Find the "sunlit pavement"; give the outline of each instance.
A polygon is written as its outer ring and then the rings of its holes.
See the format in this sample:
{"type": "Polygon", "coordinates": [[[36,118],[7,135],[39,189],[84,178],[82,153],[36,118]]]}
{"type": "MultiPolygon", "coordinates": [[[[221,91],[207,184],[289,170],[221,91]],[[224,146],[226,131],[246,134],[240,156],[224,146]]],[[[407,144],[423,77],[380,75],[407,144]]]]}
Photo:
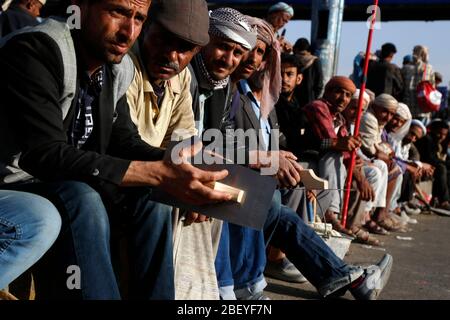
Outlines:
{"type": "MultiPolygon", "coordinates": [[[[450,300],[450,218],[438,216],[433,214],[422,214],[414,217],[419,221],[417,225],[407,225],[413,230],[407,233],[392,233],[387,236],[375,235],[385,243],[384,250],[378,247],[367,248],[363,245],[352,243],[349,251],[343,260],[349,263],[366,265],[379,261],[385,252],[390,253],[394,259],[394,264],[389,282],[378,299],[391,300],[450,300]],[[412,240],[400,240],[395,237],[412,237],[412,240]]],[[[284,300],[320,299],[315,289],[309,283],[303,284],[294,284],[269,278],[266,278],[269,284],[265,292],[271,299],[284,300]]],[[[354,299],[348,292],[343,299],[354,299]]]]}

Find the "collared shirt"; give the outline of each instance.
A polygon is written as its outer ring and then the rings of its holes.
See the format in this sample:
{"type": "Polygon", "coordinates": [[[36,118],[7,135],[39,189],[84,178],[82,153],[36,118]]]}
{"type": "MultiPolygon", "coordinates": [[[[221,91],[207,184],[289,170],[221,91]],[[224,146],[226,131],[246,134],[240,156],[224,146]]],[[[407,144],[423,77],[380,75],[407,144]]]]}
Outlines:
{"type": "Polygon", "coordinates": [[[130,53],[135,66],[135,74],[134,79],[127,92],[127,100],[129,105],[131,118],[137,127],[142,139],[150,145],[160,147],[166,147],[171,140],[172,134],[174,134],[176,140],[184,139],[197,134],[195,127],[194,117],[192,109],[192,98],[190,92],[190,87],[191,75],[187,67],[175,77],[168,80],[163,83],[164,91],[162,95],[156,93],[149,79],[139,55],[130,53]]]}
{"type": "Polygon", "coordinates": [[[264,140],[265,148],[266,152],[269,148],[271,127],[269,121],[269,120],[261,116],[260,106],[260,102],[255,97],[247,81],[248,80],[241,80],[239,83],[242,94],[246,95],[250,99],[252,108],[260,122],[260,126],[263,140],[264,140]]]}
{"type": "Polygon", "coordinates": [[[70,131],[69,139],[72,145],[76,146],[77,148],[81,148],[87,140],[92,132],[94,127],[93,109],[97,108],[99,103],[99,98],[103,85],[105,67],[103,66],[90,76],[87,72],[83,73],[80,83],[80,87],[79,94],[76,106],[76,114],[73,126],[70,131]]]}
{"type": "Polygon", "coordinates": [[[304,111],[314,134],[317,138],[321,140],[320,149],[325,150],[329,149],[331,146],[332,139],[347,136],[348,134],[345,120],[341,114],[339,113],[332,114],[330,110],[332,107],[330,103],[323,99],[319,99],[312,102],[304,107],[304,111]]]}

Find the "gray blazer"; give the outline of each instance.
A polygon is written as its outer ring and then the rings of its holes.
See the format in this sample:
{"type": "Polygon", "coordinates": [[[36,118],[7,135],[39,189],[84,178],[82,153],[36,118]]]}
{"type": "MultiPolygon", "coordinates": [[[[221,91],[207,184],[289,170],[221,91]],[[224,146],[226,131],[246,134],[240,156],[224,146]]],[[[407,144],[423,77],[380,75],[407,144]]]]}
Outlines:
{"type": "MultiPolygon", "coordinates": [[[[249,129],[259,130],[261,129],[260,122],[255,113],[252,107],[250,98],[243,94],[240,94],[238,90],[235,91],[238,91],[233,94],[233,99],[239,99],[237,102],[232,100],[232,117],[234,120],[236,130],[237,129],[242,129],[245,131],[249,129]]],[[[275,109],[273,109],[269,115],[269,122],[272,130],[279,129],[279,125],[275,109]]],[[[287,144],[286,143],[286,137],[279,131],[279,142],[280,148],[285,149],[287,144]]],[[[263,140],[258,137],[257,138],[260,149],[265,149],[265,145],[263,140]]]]}

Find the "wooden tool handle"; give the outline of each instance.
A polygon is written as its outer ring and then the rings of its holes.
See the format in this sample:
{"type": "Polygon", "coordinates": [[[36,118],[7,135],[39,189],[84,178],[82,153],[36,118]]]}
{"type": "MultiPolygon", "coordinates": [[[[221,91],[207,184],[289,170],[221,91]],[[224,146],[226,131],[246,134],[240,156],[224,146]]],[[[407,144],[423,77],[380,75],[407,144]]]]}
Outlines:
{"type": "Polygon", "coordinates": [[[232,197],[231,201],[233,201],[242,204],[244,200],[245,194],[243,190],[224,184],[220,182],[215,181],[207,184],[206,185],[215,190],[218,191],[230,194],[232,197]]]}

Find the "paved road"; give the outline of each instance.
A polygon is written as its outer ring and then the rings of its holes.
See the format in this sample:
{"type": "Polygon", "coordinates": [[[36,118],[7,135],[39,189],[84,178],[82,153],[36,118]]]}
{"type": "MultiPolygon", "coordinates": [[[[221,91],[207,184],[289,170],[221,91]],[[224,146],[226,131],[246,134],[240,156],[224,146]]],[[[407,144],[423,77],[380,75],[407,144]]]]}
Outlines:
{"type": "MultiPolygon", "coordinates": [[[[394,258],[394,264],[389,282],[378,299],[387,300],[450,300],[450,218],[435,215],[421,214],[417,219],[419,223],[415,225],[410,225],[413,230],[407,233],[393,233],[387,236],[377,236],[385,242],[384,248],[386,251],[382,251],[378,248],[366,248],[359,244],[352,244],[344,260],[350,263],[361,264],[369,264],[379,260],[385,252],[390,253],[394,258]],[[395,236],[412,237],[413,241],[399,240],[395,236]]],[[[271,299],[288,300],[318,299],[319,297],[314,288],[309,284],[294,284],[267,278],[269,284],[265,292],[271,299]]],[[[353,299],[350,294],[345,294],[344,299],[353,299]]]]}

